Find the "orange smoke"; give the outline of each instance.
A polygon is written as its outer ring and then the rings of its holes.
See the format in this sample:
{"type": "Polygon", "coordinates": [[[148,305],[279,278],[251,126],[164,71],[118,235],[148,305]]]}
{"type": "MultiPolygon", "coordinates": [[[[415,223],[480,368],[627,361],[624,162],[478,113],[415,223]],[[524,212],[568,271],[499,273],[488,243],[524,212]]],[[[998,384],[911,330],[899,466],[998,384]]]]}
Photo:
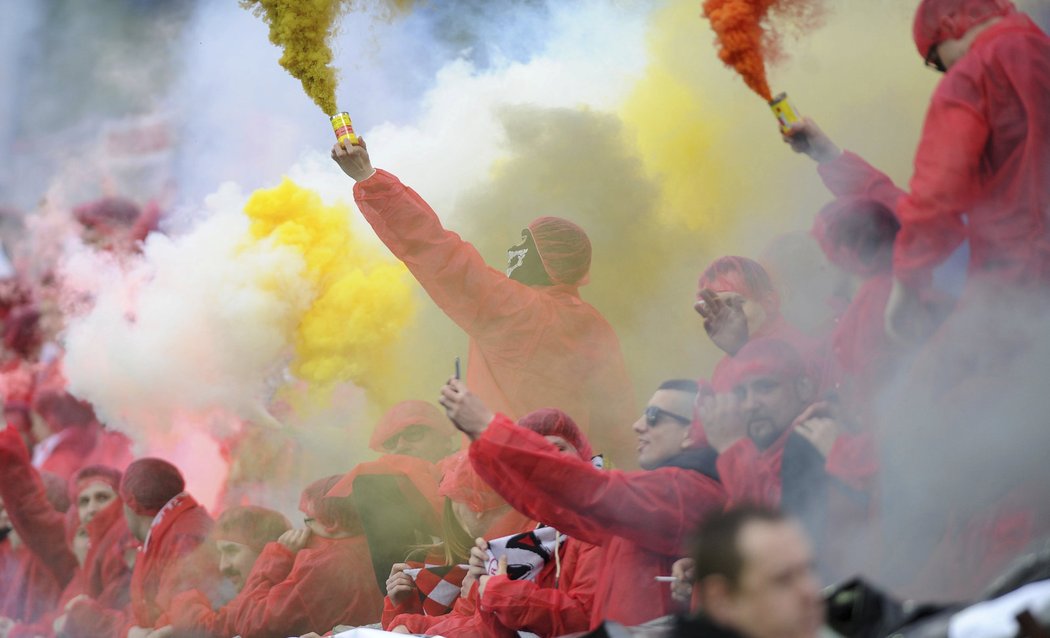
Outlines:
{"type": "Polygon", "coordinates": [[[753,91],[768,101],[773,98],[766,77],[766,62],[775,59],[779,54],[779,36],[769,25],[770,12],[775,13],[804,30],[814,27],[820,22],[821,14],[818,0],[702,0],[703,14],[710,22],[716,34],[719,45],[719,57],[726,65],[735,69],[753,91]]]}
{"type": "Polygon", "coordinates": [[[763,32],[762,22],[775,0],[703,0],[703,15],[710,21],[719,41],[719,57],[724,63],[737,71],[752,90],[769,102],[772,98],[766,77],[765,61],[762,48],[763,32]]]}

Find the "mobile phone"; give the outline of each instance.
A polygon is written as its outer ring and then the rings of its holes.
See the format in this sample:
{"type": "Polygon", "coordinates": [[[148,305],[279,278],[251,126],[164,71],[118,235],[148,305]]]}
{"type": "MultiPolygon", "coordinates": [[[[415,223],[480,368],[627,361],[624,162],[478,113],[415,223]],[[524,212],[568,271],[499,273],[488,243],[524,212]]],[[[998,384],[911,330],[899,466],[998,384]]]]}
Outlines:
{"type": "Polygon", "coordinates": [[[457,381],[461,379],[461,370],[460,357],[456,356],[454,360],[454,377],[457,381]]]}

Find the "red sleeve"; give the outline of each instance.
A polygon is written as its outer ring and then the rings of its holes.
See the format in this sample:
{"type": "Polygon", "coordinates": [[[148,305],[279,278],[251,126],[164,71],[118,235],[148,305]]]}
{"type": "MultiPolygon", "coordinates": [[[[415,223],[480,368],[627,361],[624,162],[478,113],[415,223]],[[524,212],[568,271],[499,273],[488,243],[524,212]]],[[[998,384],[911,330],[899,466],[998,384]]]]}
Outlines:
{"type": "MultiPolygon", "coordinates": [[[[294,554],[277,543],[269,543],[261,554],[245,588],[237,597],[240,601],[233,620],[237,633],[244,638],[263,638],[275,635],[301,635],[310,631],[325,631],[339,622],[359,625],[374,622],[380,617],[380,597],[367,553],[361,553],[358,564],[346,561],[346,554],[306,549],[294,554]],[[264,561],[260,571],[258,561],[264,561]]],[[[350,538],[336,542],[348,543],[350,538]]],[[[363,537],[359,542],[366,547],[363,537]]]]}
{"type": "Polygon", "coordinates": [[[818,172],[827,188],[837,197],[856,196],[868,197],[882,203],[892,210],[896,210],[899,199],[907,193],[895,185],[889,177],[852,152],[845,151],[837,159],[818,165],[818,172]]]}
{"type": "Polygon", "coordinates": [[[378,169],[375,175],[355,185],[354,192],[357,205],[378,236],[394,255],[403,262],[438,306],[467,333],[474,333],[477,326],[498,316],[510,316],[535,307],[527,303],[540,294],[527,286],[510,279],[503,273],[488,266],[476,249],[457,234],[444,228],[434,211],[416,192],[402,184],[396,177],[378,169]]]}
{"type": "MultiPolygon", "coordinates": [[[[394,616],[389,623],[383,625],[389,630],[404,625],[411,633],[429,635],[441,635],[447,638],[453,638],[467,628],[476,628],[478,624],[474,618],[476,607],[477,588],[475,584],[468,598],[457,598],[451,611],[445,615],[431,616],[420,613],[407,613],[394,616]]],[[[478,631],[473,631],[473,635],[478,635],[478,631]]]]}
{"type": "Polygon", "coordinates": [[[775,506],[779,505],[781,492],[780,465],[782,453],[763,457],[751,439],[746,437],[737,441],[718,456],[717,463],[718,473],[728,495],[728,508],[742,503],[755,503],[775,506]]]}
{"type": "Polygon", "coordinates": [[[975,103],[979,91],[964,74],[947,75],[935,93],[928,110],[910,184],[910,194],[901,201],[897,213],[901,226],[894,247],[894,275],[904,284],[914,288],[924,288],[929,284],[932,270],[949,256],[965,238],[966,230],[962,217],[973,203],[978,186],[982,153],[989,136],[989,127],[975,103]]]}
{"type": "Polygon", "coordinates": [[[176,595],[169,607],[169,616],[171,623],[179,634],[184,633],[200,637],[227,638],[236,634],[236,630],[228,622],[228,614],[224,613],[226,608],[218,611],[214,611],[208,598],[196,589],[176,595]]]}
{"type": "Polygon", "coordinates": [[[38,472],[32,466],[22,438],[14,428],[8,427],[0,432],[0,496],[3,500],[13,527],[29,549],[54,575],[60,587],[64,587],[72,577],[77,568],[77,561],[66,541],[65,530],[65,515],[54,509],[47,498],[45,488],[38,472]]]}
{"type": "Polygon", "coordinates": [[[401,615],[422,615],[423,610],[416,595],[409,598],[406,602],[400,605],[395,605],[390,601],[389,597],[384,597],[384,605],[381,624],[384,629],[388,630],[395,626],[391,624],[394,619],[401,615]]]}
{"type": "Polygon", "coordinates": [[[158,618],[151,623],[154,628],[168,624],[164,619],[173,600],[178,594],[196,589],[209,591],[216,586],[218,581],[217,568],[218,561],[210,552],[211,546],[204,544],[204,536],[193,533],[186,533],[172,537],[166,544],[169,549],[166,557],[161,559],[169,564],[163,571],[154,601],[159,612],[158,618]]]}
{"type": "Polygon", "coordinates": [[[504,415],[497,415],[481,437],[470,445],[470,458],[477,473],[516,509],[537,520],[545,521],[573,537],[594,544],[601,544],[611,536],[619,536],[654,552],[672,556],[680,555],[689,534],[709,511],[722,509],[725,494],[717,482],[697,472],[676,468],[637,472],[601,471],[581,459],[562,454],[542,436],[516,425],[504,415]]]}

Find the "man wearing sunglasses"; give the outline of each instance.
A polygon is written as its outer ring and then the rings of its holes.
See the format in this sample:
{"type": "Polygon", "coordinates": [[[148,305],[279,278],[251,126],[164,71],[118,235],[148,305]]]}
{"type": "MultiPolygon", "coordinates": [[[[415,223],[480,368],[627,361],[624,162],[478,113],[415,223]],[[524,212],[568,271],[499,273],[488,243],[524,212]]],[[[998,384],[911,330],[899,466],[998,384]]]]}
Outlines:
{"type": "Polygon", "coordinates": [[[605,618],[633,626],[674,612],[670,584],[655,578],[670,575],[673,562],[682,555],[689,535],[709,514],[722,511],[726,496],[714,470],[715,452],[705,444],[691,417],[698,390],[696,381],[672,380],[662,384],[632,427],[638,441],[638,461],[643,471],[599,470],[587,461],[560,453],[557,447],[543,437],[518,426],[503,414],[495,414],[461,382],[452,378],[441,391],[441,402],[453,423],[471,439],[469,453],[473,469],[514,508],[537,520],[542,520],[575,538],[600,547],[602,553],[591,617],[591,628],[597,627],[605,618]]]}
{"type": "Polygon", "coordinates": [[[416,457],[435,464],[453,452],[453,444],[448,432],[447,420],[435,406],[424,401],[416,400],[406,400],[395,405],[383,415],[375,429],[368,446],[376,452],[416,457]]]}
{"type": "MultiPolygon", "coordinates": [[[[902,225],[894,246],[894,286],[885,314],[887,332],[901,340],[912,341],[924,335],[913,323],[922,290],[930,285],[932,271],[966,240],[971,244],[967,293],[975,288],[1050,286],[1050,113],[1050,38],[1008,0],[922,0],[916,12],[913,33],[918,52],[927,65],[945,74],[932,97],[917,154],[909,193],[901,192],[894,208],[902,225]]],[[[890,179],[855,155],[842,152],[811,120],[793,126],[785,138],[792,147],[821,163],[821,176],[837,195],[896,195],[890,179]]]]}

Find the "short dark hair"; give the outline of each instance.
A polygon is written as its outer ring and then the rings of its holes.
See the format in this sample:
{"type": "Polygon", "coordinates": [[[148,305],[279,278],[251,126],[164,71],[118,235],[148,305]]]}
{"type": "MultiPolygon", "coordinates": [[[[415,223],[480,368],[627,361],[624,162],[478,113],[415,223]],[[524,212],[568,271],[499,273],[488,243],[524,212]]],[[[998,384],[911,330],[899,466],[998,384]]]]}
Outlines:
{"type": "Polygon", "coordinates": [[[779,523],[791,520],[788,516],[776,509],[760,505],[746,504],[708,517],[701,525],[694,538],[692,555],[695,562],[695,581],[699,582],[705,578],[714,575],[723,576],[734,589],[738,584],[744,562],[738,544],[739,536],[744,527],[753,522],[779,523]]]}
{"type": "Polygon", "coordinates": [[[699,385],[696,380],[686,379],[673,379],[662,382],[658,389],[659,390],[668,390],[684,392],[694,394],[699,394],[699,385]]]}

